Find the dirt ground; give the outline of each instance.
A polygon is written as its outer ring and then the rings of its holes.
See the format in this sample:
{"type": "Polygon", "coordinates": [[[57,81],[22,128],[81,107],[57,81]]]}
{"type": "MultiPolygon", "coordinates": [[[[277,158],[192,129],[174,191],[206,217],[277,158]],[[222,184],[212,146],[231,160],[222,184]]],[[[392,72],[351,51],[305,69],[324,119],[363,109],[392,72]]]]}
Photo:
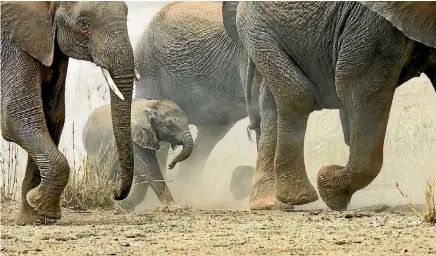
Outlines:
{"type": "Polygon", "coordinates": [[[13,226],[13,213],[17,205],[3,204],[1,220],[1,255],[8,255],[184,255],[360,255],[436,255],[436,226],[422,223],[417,218],[406,206],[389,207],[382,205],[339,213],[326,210],[296,211],[291,212],[277,211],[263,211],[253,212],[242,210],[199,210],[191,208],[185,208],[170,212],[166,211],[146,210],[139,212],[107,211],[75,211],[63,208],[63,218],[57,224],[50,226],[13,226]]]}

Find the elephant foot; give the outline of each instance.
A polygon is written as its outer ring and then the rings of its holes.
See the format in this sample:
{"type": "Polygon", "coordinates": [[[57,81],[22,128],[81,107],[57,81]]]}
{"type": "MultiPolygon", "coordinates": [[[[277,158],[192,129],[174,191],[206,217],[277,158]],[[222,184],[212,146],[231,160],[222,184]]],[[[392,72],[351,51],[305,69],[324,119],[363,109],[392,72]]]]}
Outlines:
{"type": "Polygon", "coordinates": [[[317,176],[317,182],[320,195],[322,199],[330,209],[337,211],[342,211],[347,209],[349,203],[354,192],[350,188],[351,175],[347,172],[343,166],[335,165],[330,165],[321,168],[317,176]]]}
{"type": "Polygon", "coordinates": [[[258,189],[256,190],[253,189],[254,193],[253,191],[250,196],[249,207],[250,210],[293,210],[294,206],[287,204],[278,201],[273,191],[272,190],[267,192],[267,193],[259,191],[258,189]]]}
{"type": "Polygon", "coordinates": [[[162,212],[172,212],[181,210],[183,207],[173,202],[172,203],[168,203],[160,205],[155,208],[155,211],[162,212]]]}
{"type": "Polygon", "coordinates": [[[301,205],[310,203],[318,200],[319,198],[317,193],[315,189],[308,179],[304,180],[300,180],[292,181],[292,184],[286,183],[282,183],[280,182],[276,183],[276,188],[275,195],[278,200],[283,203],[291,205],[301,205]]]}
{"type": "Polygon", "coordinates": [[[33,207],[39,215],[48,219],[61,219],[60,198],[61,197],[46,191],[49,189],[45,189],[40,185],[28,192],[26,196],[27,201],[31,207],[33,207]]]}
{"type": "Polygon", "coordinates": [[[14,221],[15,225],[21,225],[19,226],[30,225],[35,225],[33,226],[42,225],[46,225],[55,224],[58,220],[46,218],[40,215],[33,209],[29,208],[26,209],[22,207],[21,208],[16,214],[14,218],[14,221]]]}
{"type": "Polygon", "coordinates": [[[285,210],[283,211],[289,210],[293,210],[294,206],[293,205],[285,204],[279,201],[273,196],[275,198],[271,199],[263,198],[258,198],[258,199],[254,201],[250,201],[249,206],[250,210],[285,210]]]}

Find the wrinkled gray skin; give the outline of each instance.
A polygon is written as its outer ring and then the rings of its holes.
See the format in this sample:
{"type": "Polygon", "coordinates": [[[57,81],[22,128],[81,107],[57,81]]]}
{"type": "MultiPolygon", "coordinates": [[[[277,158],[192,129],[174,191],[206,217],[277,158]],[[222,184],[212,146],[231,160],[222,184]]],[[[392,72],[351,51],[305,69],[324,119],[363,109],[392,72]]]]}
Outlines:
{"type": "Polygon", "coordinates": [[[116,192],[115,199],[122,200],[129,194],[133,178],[133,150],[130,138],[130,112],[134,75],[133,51],[129,40],[126,21],[128,9],[125,3],[121,2],[6,2],[2,1],[1,6],[1,126],[3,139],[19,144],[29,155],[21,190],[21,206],[15,218],[16,224],[36,224],[61,218],[60,197],[68,181],[70,169],[67,160],[57,148],[65,120],[65,82],[69,57],[92,62],[108,71],[115,84],[112,89],[118,90],[124,101],[111,92],[112,122],[122,170],[121,190],[116,192]]]}
{"type": "Polygon", "coordinates": [[[239,166],[238,166],[234,169],[231,177],[230,184],[229,188],[235,200],[240,200],[245,198],[249,196],[251,191],[251,181],[253,176],[254,170],[254,168],[250,166],[245,165],[241,165],[239,166]]]}
{"type": "Polygon", "coordinates": [[[392,99],[396,88],[410,79],[425,73],[436,87],[436,20],[436,4],[429,2],[329,2],[241,2],[237,5],[227,1],[223,7],[223,15],[229,35],[237,36],[244,45],[262,77],[260,92],[261,132],[253,187],[250,197],[250,209],[261,209],[272,203],[274,196],[281,202],[296,205],[304,204],[318,200],[318,195],[306,175],[303,152],[305,131],[309,114],[314,110],[343,108],[349,120],[350,155],[346,166],[331,165],[320,168],[317,179],[318,187],[322,199],[333,210],[346,210],[354,193],[368,185],[378,175],[383,163],[383,145],[392,99]],[[267,183],[275,175],[275,184],[267,183]],[[270,186],[275,187],[275,194],[270,193],[270,186]]]}
{"type": "MultiPolygon", "coordinates": [[[[178,145],[183,145],[182,151],[172,161],[169,166],[171,170],[177,163],[189,158],[193,148],[193,142],[186,117],[185,113],[175,104],[169,101],[161,101],[138,99],[132,100],[132,138],[135,158],[134,162],[135,166],[135,176],[134,187],[130,194],[121,204],[127,208],[133,208],[142,202],[150,185],[158,197],[161,203],[166,205],[173,204],[174,200],[161,172],[161,168],[156,157],[156,152],[160,147],[160,142],[169,142],[173,148],[178,145]]],[[[113,145],[114,140],[111,121],[111,110],[109,105],[103,105],[92,112],[83,130],[83,141],[88,157],[96,159],[101,159],[98,163],[100,170],[108,166],[113,166],[110,170],[114,177],[121,171],[117,157],[113,152],[113,145]]]]}
{"type": "MultiPolygon", "coordinates": [[[[241,44],[233,41],[228,37],[222,23],[221,8],[221,2],[173,2],[162,8],[154,17],[142,34],[134,51],[135,57],[135,65],[141,76],[141,80],[136,85],[136,98],[168,99],[178,104],[187,115],[189,123],[196,126],[198,130],[198,134],[195,140],[192,156],[180,165],[177,179],[188,182],[199,176],[207,160],[216,144],[223,138],[236,122],[247,116],[243,90],[247,69],[247,56],[241,44]]],[[[255,88],[259,85],[254,78],[253,89],[253,98],[258,98],[255,88]]]]}

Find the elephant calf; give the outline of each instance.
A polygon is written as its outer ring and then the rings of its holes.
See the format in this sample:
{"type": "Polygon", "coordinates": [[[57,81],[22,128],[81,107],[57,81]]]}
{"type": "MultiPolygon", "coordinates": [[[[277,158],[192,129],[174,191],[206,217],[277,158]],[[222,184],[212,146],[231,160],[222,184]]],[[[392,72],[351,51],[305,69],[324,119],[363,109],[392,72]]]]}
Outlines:
{"type": "MultiPolygon", "coordinates": [[[[173,148],[177,145],[183,145],[183,150],[172,161],[169,166],[171,170],[177,162],[181,162],[189,157],[193,148],[193,142],[185,113],[175,103],[165,100],[160,101],[140,99],[136,99],[132,101],[132,116],[131,123],[133,147],[135,158],[134,164],[135,170],[135,185],[128,197],[122,204],[126,207],[133,208],[143,201],[150,184],[158,197],[161,203],[166,205],[175,203],[171,193],[165,182],[156,156],[156,152],[160,147],[159,142],[169,142],[173,148]]],[[[116,154],[111,154],[114,150],[115,145],[112,128],[111,111],[110,104],[99,107],[93,111],[84,128],[83,135],[83,141],[88,157],[98,157],[99,161],[98,164],[100,168],[112,163],[111,171],[112,175],[120,174],[120,167],[116,154]]]]}

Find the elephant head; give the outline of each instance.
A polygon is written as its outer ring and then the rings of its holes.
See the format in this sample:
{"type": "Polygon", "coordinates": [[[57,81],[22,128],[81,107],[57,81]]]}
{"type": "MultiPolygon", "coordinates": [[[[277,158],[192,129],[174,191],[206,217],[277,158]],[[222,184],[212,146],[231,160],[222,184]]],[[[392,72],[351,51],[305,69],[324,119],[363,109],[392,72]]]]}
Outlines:
{"type": "Polygon", "coordinates": [[[127,23],[127,17],[128,9],[126,4],[122,2],[76,1],[78,2],[2,2],[2,15],[1,19],[2,37],[6,36],[9,40],[45,66],[50,67],[59,56],[63,54],[73,58],[92,62],[99,66],[111,89],[112,119],[120,164],[123,171],[120,191],[115,195],[115,199],[120,200],[125,198],[129,193],[133,177],[133,150],[130,138],[131,127],[130,118],[132,93],[134,78],[139,79],[134,70],[134,60],[132,47],[128,36],[127,23]]]}
{"type": "Polygon", "coordinates": [[[189,157],[193,149],[193,140],[190,131],[186,115],[175,103],[165,100],[161,101],[139,100],[134,100],[132,111],[132,136],[133,142],[144,148],[147,148],[155,150],[159,150],[159,141],[165,141],[170,143],[173,148],[177,145],[182,145],[183,149],[172,161],[169,165],[169,169],[171,169],[179,162],[183,161],[189,157]]]}

